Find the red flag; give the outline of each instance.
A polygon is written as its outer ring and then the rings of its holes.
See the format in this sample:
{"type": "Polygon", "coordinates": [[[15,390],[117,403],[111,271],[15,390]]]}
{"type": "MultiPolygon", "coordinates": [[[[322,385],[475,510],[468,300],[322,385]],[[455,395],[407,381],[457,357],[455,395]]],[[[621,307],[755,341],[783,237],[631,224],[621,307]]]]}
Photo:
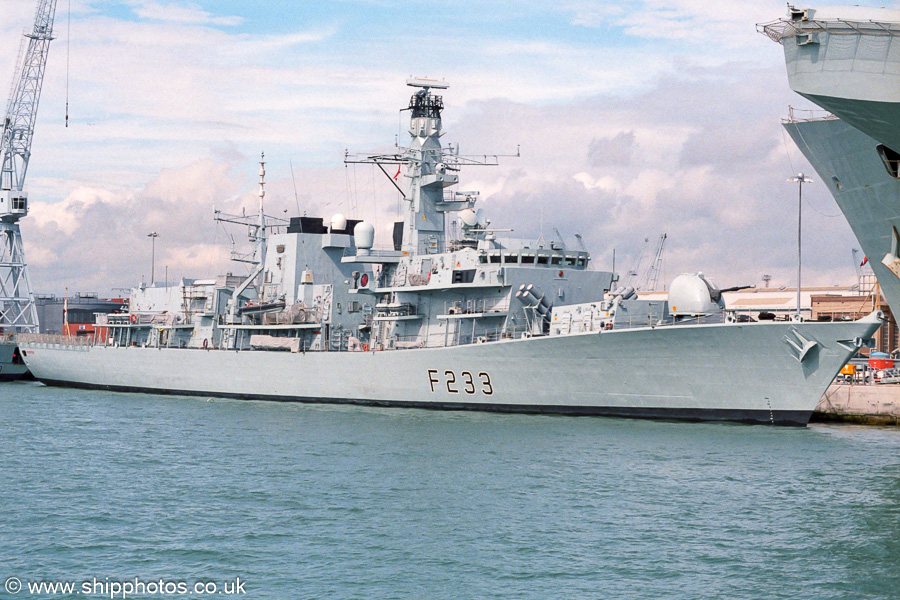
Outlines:
{"type": "Polygon", "coordinates": [[[398,170],[394,177],[393,178],[395,182],[401,174],[401,171],[402,165],[398,165],[398,170]]]}
{"type": "Polygon", "coordinates": [[[867,264],[868,260],[867,255],[860,264],[860,268],[861,267],[867,264]]]}

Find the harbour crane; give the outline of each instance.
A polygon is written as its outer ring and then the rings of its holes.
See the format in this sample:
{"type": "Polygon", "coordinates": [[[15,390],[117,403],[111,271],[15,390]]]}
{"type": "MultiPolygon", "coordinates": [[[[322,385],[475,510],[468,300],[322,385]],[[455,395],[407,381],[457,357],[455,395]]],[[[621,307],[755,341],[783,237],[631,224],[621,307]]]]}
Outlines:
{"type": "MultiPolygon", "coordinates": [[[[665,233],[659,236],[659,240],[656,244],[656,251],[653,255],[653,259],[650,263],[644,276],[635,288],[647,292],[654,291],[659,283],[659,274],[662,269],[662,255],[666,245],[666,238],[669,236],[665,233]]],[[[644,249],[650,240],[644,238],[644,249]]],[[[637,274],[637,268],[628,275],[637,274]]]]}
{"type": "Polygon", "coordinates": [[[633,285],[642,265],[645,256],[648,252],[649,238],[644,238],[644,244],[633,267],[626,272],[626,276],[621,285],[626,286],[633,285]]]}
{"type": "Polygon", "coordinates": [[[50,42],[53,38],[53,24],[57,0],[38,0],[33,30],[24,34],[27,41],[27,47],[15,75],[0,138],[0,328],[11,333],[36,332],[38,328],[38,316],[27,272],[21,235],[18,221],[28,213],[27,194],[23,189],[30,156],[35,123],[50,42]]]}
{"type": "Polygon", "coordinates": [[[662,257],[667,237],[667,233],[662,233],[658,242],[653,261],[651,263],[641,284],[637,289],[648,291],[652,291],[656,289],[660,274],[662,261],[662,257]]]}

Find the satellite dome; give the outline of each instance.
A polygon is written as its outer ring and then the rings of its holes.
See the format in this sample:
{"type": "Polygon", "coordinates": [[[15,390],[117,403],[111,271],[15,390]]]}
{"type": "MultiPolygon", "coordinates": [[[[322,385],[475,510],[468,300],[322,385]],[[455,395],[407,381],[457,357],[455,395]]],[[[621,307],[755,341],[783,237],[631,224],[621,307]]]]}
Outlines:
{"type": "Polygon", "coordinates": [[[374,244],[374,236],[375,230],[373,225],[364,221],[357,224],[356,225],[353,232],[355,240],[356,246],[359,249],[371,249],[374,244]]]}
{"type": "Polygon", "coordinates": [[[334,215],[331,219],[331,232],[338,230],[344,230],[347,226],[347,221],[343,214],[338,213],[334,215]]]}
{"type": "Polygon", "coordinates": [[[460,220],[467,226],[472,227],[478,224],[478,218],[476,213],[472,208],[468,208],[460,211],[459,216],[460,220]]]}

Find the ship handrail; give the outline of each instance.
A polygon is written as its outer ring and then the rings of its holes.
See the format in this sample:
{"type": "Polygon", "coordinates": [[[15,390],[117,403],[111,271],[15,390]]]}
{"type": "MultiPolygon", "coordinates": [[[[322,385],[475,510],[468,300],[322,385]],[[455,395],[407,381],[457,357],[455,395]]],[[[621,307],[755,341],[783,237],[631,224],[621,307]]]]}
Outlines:
{"type": "Polygon", "coordinates": [[[62,345],[91,346],[95,344],[92,336],[84,335],[79,336],[75,335],[36,333],[21,333],[16,336],[17,343],[22,344],[28,343],[33,344],[47,344],[62,345]]]}
{"type": "Polygon", "coordinates": [[[757,24],[757,30],[777,43],[782,43],[785,38],[818,33],[827,33],[831,35],[849,35],[900,36],[900,23],[871,20],[867,21],[838,19],[808,19],[796,20],[781,18],[770,22],[757,24]]]}

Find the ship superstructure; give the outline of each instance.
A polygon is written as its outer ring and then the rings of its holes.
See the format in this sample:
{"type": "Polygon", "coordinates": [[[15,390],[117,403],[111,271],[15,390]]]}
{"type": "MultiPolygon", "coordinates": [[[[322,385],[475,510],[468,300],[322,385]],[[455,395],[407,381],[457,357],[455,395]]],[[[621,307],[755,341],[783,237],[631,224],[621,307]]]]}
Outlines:
{"type": "Polygon", "coordinates": [[[410,145],[392,154],[345,158],[378,166],[393,181],[386,164],[406,172],[404,219],[395,224],[387,249],[376,246],[374,225],[336,215],[330,218],[296,217],[284,222],[264,216],[264,163],[261,167],[260,215],[216,217],[249,226],[255,245],[248,277],[223,276],[207,280],[184,280],[175,286],[145,286],[133,290],[128,312],[98,317],[108,337],[92,340],[22,336],[25,358],[35,375],[45,383],[119,390],[300,401],[356,403],[416,407],[804,424],[835,374],[880,325],[879,315],[849,323],[737,322],[724,309],[720,288],[702,274],[682,274],[671,284],[668,301],[640,299],[632,288],[620,287],[615,273],[592,269],[588,250],[568,248],[563,240],[519,239],[496,227],[478,205],[478,193],[455,191],[464,166],[495,163],[496,157],[469,158],[441,145],[443,99],[434,92],[448,88],[444,82],[416,79],[407,82],[415,90],[410,103],[410,145]]]}

